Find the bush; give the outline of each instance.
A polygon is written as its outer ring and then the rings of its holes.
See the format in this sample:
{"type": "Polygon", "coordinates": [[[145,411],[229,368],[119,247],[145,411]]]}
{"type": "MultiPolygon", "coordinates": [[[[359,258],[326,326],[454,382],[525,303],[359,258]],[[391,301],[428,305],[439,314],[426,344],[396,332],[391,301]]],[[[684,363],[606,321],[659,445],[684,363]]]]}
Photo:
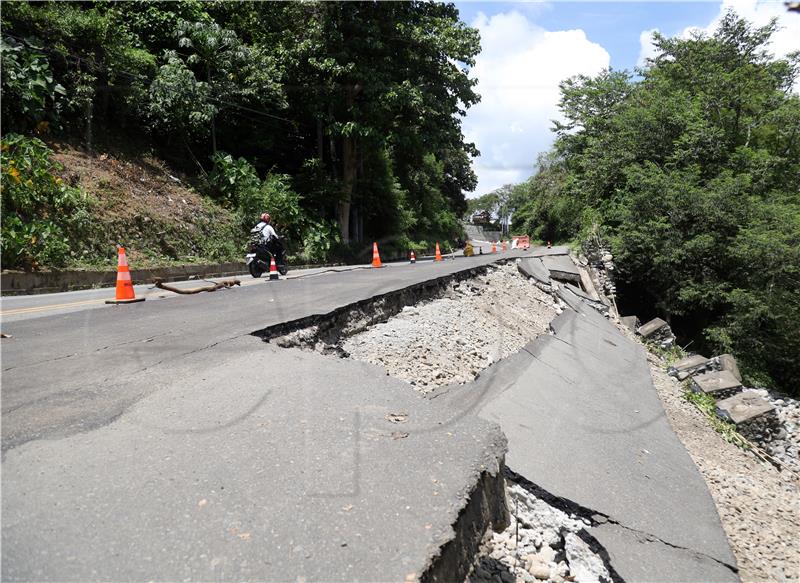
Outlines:
{"type": "Polygon", "coordinates": [[[52,152],[41,140],[28,138],[11,133],[2,139],[0,158],[2,164],[2,179],[0,186],[3,219],[1,244],[3,267],[34,269],[40,264],[57,267],[65,265],[83,241],[91,239],[90,202],[86,194],[76,188],[66,185],[58,175],[63,168],[50,160],[52,152]]]}
{"type": "Polygon", "coordinates": [[[337,225],[332,222],[309,220],[307,223],[302,235],[302,256],[303,260],[309,263],[324,263],[330,260],[341,241],[340,233],[337,225]]]}

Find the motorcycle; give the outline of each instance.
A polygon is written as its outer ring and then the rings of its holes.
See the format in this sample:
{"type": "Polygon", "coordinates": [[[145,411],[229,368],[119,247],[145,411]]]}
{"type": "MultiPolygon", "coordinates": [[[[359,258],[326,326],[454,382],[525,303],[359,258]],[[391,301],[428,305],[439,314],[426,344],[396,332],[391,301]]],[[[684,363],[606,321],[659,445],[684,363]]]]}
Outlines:
{"type": "Polygon", "coordinates": [[[281,239],[276,237],[271,240],[267,243],[253,241],[250,245],[249,251],[246,255],[245,259],[248,270],[253,278],[258,278],[264,273],[269,271],[271,258],[274,257],[278,271],[282,276],[288,274],[288,266],[286,262],[285,247],[281,239]]]}

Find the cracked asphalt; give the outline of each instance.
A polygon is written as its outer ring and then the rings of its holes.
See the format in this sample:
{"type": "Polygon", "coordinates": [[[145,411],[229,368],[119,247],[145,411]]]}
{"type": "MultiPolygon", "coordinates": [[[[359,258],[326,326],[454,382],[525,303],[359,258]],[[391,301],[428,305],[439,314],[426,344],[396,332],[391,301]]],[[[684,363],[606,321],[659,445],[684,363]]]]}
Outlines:
{"type": "Polygon", "coordinates": [[[487,255],[445,262],[328,274],[154,302],[82,310],[3,324],[13,338],[2,340],[3,580],[239,579],[401,579],[421,576],[440,546],[452,536],[452,525],[479,475],[498,471],[508,436],[508,467],[555,497],[593,516],[590,534],[603,546],[615,574],[628,581],[737,581],[736,566],[704,482],[664,417],[642,351],[576,297],[567,302],[572,307],[553,322],[554,332],[488,369],[475,383],[439,390],[427,401],[374,366],[274,348],[252,335],[272,326],[326,315],[349,305],[499,259],[487,255]],[[407,413],[412,423],[400,430],[388,418],[407,413]]]}
{"type": "Polygon", "coordinates": [[[738,581],[736,563],[706,484],[686,451],[670,427],[651,380],[644,350],[624,337],[612,324],[576,297],[564,294],[571,308],[552,321],[553,335],[540,336],[522,351],[493,367],[472,384],[441,389],[434,398],[457,410],[477,412],[480,417],[500,424],[509,441],[508,468],[538,486],[553,504],[589,518],[594,523],[588,532],[605,549],[612,568],[625,581],[738,581]]]}
{"type": "MultiPolygon", "coordinates": [[[[412,389],[375,366],[282,349],[266,343],[255,333],[279,324],[326,315],[352,304],[412,287],[498,260],[499,255],[325,274],[276,282],[260,281],[241,288],[122,306],[104,306],[4,323],[4,331],[14,337],[2,340],[2,573],[4,581],[173,580],[413,579],[435,571],[438,551],[455,536],[454,526],[477,484],[497,483],[506,443],[497,426],[470,415],[453,415],[443,406],[420,398],[412,389]]],[[[480,529],[503,517],[484,512],[473,526],[480,529]]]]}

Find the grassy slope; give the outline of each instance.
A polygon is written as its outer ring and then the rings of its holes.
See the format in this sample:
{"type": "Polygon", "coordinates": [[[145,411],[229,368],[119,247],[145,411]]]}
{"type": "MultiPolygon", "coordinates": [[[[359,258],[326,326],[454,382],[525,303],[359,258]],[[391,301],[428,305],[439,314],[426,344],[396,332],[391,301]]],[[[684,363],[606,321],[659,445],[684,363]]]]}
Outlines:
{"type": "Polygon", "coordinates": [[[73,266],[80,267],[116,266],[116,244],[125,245],[129,260],[136,268],[181,263],[226,261],[240,259],[246,234],[239,229],[233,213],[199,194],[182,174],[168,168],[165,163],[148,154],[98,147],[92,154],[68,142],[50,140],[48,145],[55,151],[53,158],[63,166],[62,179],[80,188],[94,199],[92,215],[95,220],[92,251],[79,250],[73,266]]]}

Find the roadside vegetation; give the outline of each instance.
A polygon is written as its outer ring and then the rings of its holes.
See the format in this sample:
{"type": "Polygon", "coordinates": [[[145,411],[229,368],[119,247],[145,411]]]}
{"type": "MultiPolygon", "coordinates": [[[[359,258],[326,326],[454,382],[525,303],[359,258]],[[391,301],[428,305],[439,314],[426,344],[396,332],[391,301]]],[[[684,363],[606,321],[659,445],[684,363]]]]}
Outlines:
{"type": "Polygon", "coordinates": [[[469,162],[476,148],[464,140],[458,116],[478,100],[466,71],[479,50],[479,33],[461,23],[454,5],[416,2],[388,3],[208,3],[191,0],[179,2],[7,3],[2,10],[3,267],[32,269],[113,262],[113,243],[128,243],[149,262],[233,259],[242,253],[248,230],[267,209],[298,263],[356,259],[370,250],[372,240],[381,241],[384,254],[426,248],[458,238],[465,196],[477,183],[469,162]],[[201,226],[150,216],[138,235],[107,228],[108,197],[131,192],[133,185],[112,189],[91,182],[92,167],[69,183],[54,180],[77,173],[58,157],[64,141],[95,159],[94,166],[103,166],[103,155],[136,167],[144,157],[164,167],[155,174],[180,177],[180,185],[204,199],[194,214],[209,219],[201,226]]]}
{"type": "Polygon", "coordinates": [[[595,233],[610,243],[614,255],[619,305],[623,313],[636,314],[644,321],[657,314],[669,322],[682,344],[704,354],[734,353],[750,386],[776,387],[795,396],[800,390],[800,295],[796,292],[800,283],[800,98],[792,89],[798,78],[799,54],[776,60],[768,51],[774,24],[756,29],[730,11],[712,36],[669,38],[655,34],[658,55],[634,76],[623,71],[606,71],[593,78],[579,76],[562,82],[560,107],[564,118],[553,126],[556,137],[553,149],[539,157],[534,175],[526,182],[499,190],[499,207],[513,217],[513,231],[552,241],[582,240],[595,233]]]}

